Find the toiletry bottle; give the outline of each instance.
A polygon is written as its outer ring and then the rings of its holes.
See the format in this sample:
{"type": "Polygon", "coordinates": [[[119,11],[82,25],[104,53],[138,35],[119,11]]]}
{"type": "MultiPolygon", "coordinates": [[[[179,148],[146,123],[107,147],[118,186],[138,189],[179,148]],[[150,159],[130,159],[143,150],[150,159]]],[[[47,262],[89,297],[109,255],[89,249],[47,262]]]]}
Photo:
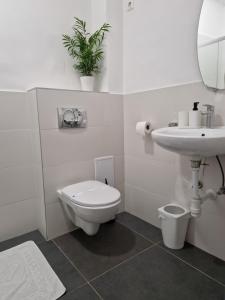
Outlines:
{"type": "Polygon", "coordinates": [[[189,112],[189,127],[192,128],[200,128],[201,126],[201,113],[198,109],[199,102],[194,102],[193,105],[193,110],[189,112]]]}

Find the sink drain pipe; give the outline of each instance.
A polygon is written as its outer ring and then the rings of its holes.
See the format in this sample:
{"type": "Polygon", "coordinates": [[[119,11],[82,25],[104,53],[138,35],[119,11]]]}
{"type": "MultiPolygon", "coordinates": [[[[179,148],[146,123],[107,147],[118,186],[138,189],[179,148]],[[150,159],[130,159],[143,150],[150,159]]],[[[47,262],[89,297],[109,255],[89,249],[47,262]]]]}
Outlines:
{"type": "Polygon", "coordinates": [[[201,160],[191,160],[192,176],[192,193],[191,209],[190,207],[192,217],[196,217],[200,216],[201,212],[201,199],[199,189],[199,174],[200,170],[201,160]]]}
{"type": "Polygon", "coordinates": [[[191,212],[191,216],[195,218],[199,217],[201,214],[201,206],[203,202],[209,199],[214,200],[216,200],[217,196],[216,192],[211,189],[209,189],[205,192],[203,196],[200,195],[199,181],[200,173],[201,160],[199,159],[192,159],[191,161],[192,175],[192,197],[190,210],[191,212]]]}

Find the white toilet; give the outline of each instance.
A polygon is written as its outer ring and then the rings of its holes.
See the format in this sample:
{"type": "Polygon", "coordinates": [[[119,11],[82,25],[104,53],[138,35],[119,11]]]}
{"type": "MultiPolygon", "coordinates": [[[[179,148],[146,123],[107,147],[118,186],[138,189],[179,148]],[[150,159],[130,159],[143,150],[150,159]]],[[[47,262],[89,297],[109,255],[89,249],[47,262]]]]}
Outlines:
{"type": "Polygon", "coordinates": [[[89,235],[95,235],[98,231],[100,224],[107,222],[114,219],[119,209],[119,205],[121,201],[121,197],[120,192],[116,189],[110,186],[98,181],[85,181],[79,183],[68,186],[62,189],[57,191],[59,197],[62,201],[64,207],[68,216],[73,223],[77,226],[81,228],[89,235]]]}

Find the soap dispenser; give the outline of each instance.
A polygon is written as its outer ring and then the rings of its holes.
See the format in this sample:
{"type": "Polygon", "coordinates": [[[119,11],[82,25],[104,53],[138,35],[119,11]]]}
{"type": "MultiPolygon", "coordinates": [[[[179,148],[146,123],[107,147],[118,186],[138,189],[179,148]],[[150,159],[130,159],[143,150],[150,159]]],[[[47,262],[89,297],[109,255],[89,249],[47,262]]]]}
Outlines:
{"type": "Polygon", "coordinates": [[[200,128],[201,126],[201,113],[198,109],[199,102],[194,102],[193,105],[193,110],[189,112],[189,127],[192,128],[200,128]]]}

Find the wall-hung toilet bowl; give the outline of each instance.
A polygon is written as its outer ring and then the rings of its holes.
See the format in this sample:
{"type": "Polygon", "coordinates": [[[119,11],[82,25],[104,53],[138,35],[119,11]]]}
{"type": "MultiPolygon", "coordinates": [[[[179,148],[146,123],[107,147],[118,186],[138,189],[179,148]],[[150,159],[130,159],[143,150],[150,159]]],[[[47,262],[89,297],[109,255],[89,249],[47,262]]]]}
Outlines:
{"type": "Polygon", "coordinates": [[[96,234],[99,228],[100,224],[107,222],[114,219],[119,209],[119,205],[121,201],[121,197],[120,192],[116,189],[101,182],[97,181],[86,181],[68,186],[62,189],[57,191],[58,195],[62,202],[68,216],[73,223],[77,226],[83,229],[88,235],[92,235],[96,234]]]}

